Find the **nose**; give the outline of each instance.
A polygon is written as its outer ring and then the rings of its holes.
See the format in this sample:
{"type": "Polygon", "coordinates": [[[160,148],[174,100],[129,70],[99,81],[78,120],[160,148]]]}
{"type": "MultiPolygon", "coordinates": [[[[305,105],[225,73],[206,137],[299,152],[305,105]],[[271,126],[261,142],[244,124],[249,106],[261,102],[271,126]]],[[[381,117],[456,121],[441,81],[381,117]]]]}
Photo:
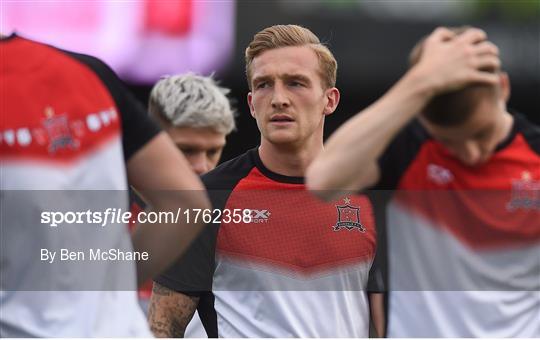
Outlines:
{"type": "Polygon", "coordinates": [[[281,110],[281,109],[289,107],[290,103],[287,94],[285,87],[280,82],[276,82],[276,83],[273,88],[272,98],[271,103],[273,109],[276,110],[281,110]]]}
{"type": "Polygon", "coordinates": [[[209,164],[204,152],[197,152],[189,157],[188,160],[190,162],[192,170],[199,175],[201,175],[209,171],[209,164]]]}
{"type": "Polygon", "coordinates": [[[465,141],[459,149],[455,155],[466,165],[472,166],[476,165],[481,162],[482,158],[482,153],[480,148],[478,144],[473,141],[465,141]]]}

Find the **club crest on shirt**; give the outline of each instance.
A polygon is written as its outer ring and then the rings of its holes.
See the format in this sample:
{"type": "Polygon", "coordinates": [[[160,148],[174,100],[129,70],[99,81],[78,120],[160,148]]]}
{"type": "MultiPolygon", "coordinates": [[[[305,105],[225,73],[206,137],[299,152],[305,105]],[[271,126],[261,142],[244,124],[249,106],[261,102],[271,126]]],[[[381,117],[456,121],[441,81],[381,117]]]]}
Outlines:
{"type": "Polygon", "coordinates": [[[337,222],[333,227],[333,231],[339,231],[344,228],[350,231],[356,229],[361,232],[365,232],[366,230],[362,224],[360,218],[360,207],[351,205],[351,201],[348,197],[344,197],[344,205],[336,205],[337,213],[337,222]]]}
{"type": "Polygon", "coordinates": [[[540,210],[540,181],[533,180],[531,174],[527,170],[522,173],[521,179],[512,179],[512,192],[510,201],[507,204],[507,209],[511,211],[518,209],[536,209],[540,210]]]}
{"type": "Polygon", "coordinates": [[[67,114],[55,115],[54,111],[50,106],[45,109],[46,118],[43,121],[43,125],[48,135],[49,139],[48,152],[53,154],[60,149],[70,148],[71,149],[76,149],[79,145],[78,141],[75,141],[69,126],[69,123],[67,114]]]}

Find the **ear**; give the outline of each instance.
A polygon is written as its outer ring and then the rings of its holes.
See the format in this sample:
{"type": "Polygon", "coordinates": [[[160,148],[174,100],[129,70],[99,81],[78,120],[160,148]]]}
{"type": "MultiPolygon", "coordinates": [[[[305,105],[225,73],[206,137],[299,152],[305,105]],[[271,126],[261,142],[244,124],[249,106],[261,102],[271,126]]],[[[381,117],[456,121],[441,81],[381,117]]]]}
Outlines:
{"type": "Polygon", "coordinates": [[[324,115],[329,115],[333,113],[336,109],[339,103],[340,97],[340,93],[338,89],[334,87],[330,88],[325,91],[325,95],[327,98],[327,102],[323,111],[324,115]]]}
{"type": "Polygon", "coordinates": [[[510,81],[507,73],[505,72],[501,72],[499,76],[500,78],[499,82],[500,86],[500,94],[501,100],[503,100],[505,104],[507,103],[510,97],[511,92],[510,85],[510,81]]]}
{"type": "Polygon", "coordinates": [[[250,92],[248,92],[247,96],[247,100],[250,111],[251,116],[254,118],[255,118],[255,110],[252,101],[252,93],[250,92]]]}

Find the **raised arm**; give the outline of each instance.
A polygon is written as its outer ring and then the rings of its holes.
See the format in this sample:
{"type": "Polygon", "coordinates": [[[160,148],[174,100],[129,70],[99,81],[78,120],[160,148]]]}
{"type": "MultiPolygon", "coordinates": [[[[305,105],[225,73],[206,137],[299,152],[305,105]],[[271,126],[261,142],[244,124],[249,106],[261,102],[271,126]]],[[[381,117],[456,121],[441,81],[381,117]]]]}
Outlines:
{"type": "Polygon", "coordinates": [[[386,94],[373,104],[357,114],[337,130],[326,143],[324,152],[312,163],[307,172],[306,181],[308,188],[323,199],[332,199],[338,197],[341,192],[348,190],[360,190],[375,184],[380,176],[377,161],[391,141],[402,128],[415,117],[434,95],[459,88],[472,83],[496,84],[498,80],[497,75],[481,70],[485,68],[498,68],[500,63],[496,46],[486,40],[486,34],[481,30],[471,28],[459,36],[445,28],[438,28],[425,40],[420,61],[403,76],[386,94]]]}

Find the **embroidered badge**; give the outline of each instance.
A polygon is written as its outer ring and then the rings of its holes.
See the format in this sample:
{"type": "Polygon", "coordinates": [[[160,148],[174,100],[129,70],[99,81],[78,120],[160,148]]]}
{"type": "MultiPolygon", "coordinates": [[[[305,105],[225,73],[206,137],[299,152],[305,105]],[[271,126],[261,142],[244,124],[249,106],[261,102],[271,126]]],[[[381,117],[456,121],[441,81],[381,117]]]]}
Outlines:
{"type": "Polygon", "coordinates": [[[533,180],[531,174],[527,170],[522,173],[521,179],[512,179],[512,196],[510,200],[507,204],[507,209],[511,211],[518,209],[536,209],[540,210],[540,181],[533,180]]]}
{"type": "Polygon", "coordinates": [[[344,197],[344,205],[336,205],[337,213],[338,216],[336,224],[333,227],[333,231],[339,231],[344,228],[350,231],[356,229],[361,232],[365,232],[366,230],[362,224],[360,218],[360,207],[351,205],[351,201],[348,197],[344,197]]]}
{"type": "Polygon", "coordinates": [[[49,139],[48,152],[53,154],[60,149],[68,148],[75,149],[79,146],[78,142],[74,140],[72,133],[70,129],[67,114],[59,115],[55,115],[54,110],[50,107],[45,108],[45,114],[47,118],[43,120],[43,125],[48,135],[49,139]]]}

